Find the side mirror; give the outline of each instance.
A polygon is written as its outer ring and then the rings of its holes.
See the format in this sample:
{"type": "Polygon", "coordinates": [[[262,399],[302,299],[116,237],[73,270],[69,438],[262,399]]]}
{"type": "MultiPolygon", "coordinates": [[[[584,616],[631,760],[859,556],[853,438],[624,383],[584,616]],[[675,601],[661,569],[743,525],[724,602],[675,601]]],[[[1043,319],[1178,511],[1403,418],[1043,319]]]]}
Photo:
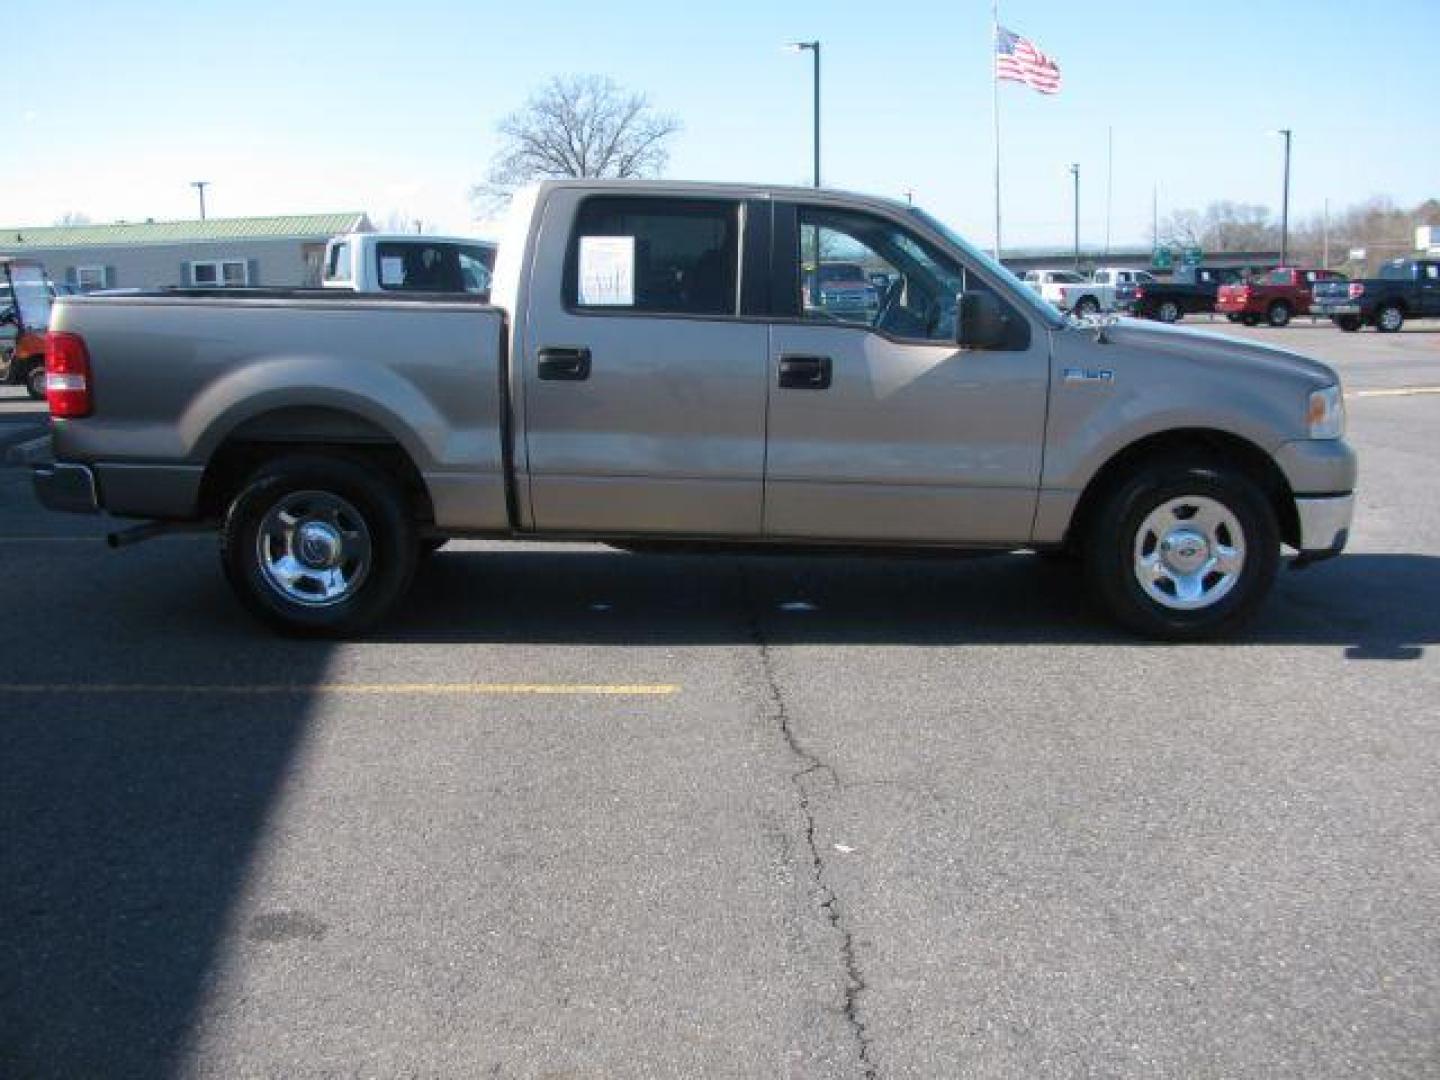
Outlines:
{"type": "Polygon", "coordinates": [[[1010,319],[999,301],[992,293],[983,291],[967,291],[959,294],[957,301],[956,343],[963,348],[980,349],[996,348],[1006,345],[1010,337],[1010,319]]]}

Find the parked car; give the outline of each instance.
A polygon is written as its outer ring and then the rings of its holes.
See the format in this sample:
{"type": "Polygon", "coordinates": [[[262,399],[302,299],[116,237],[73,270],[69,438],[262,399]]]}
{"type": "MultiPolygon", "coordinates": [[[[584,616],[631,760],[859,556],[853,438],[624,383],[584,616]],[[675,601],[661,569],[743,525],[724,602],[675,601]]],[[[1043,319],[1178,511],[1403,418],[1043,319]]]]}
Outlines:
{"type": "Polygon", "coordinates": [[[1307,562],[1339,553],[1348,538],[1355,474],[1337,373],[1317,361],[1251,343],[1129,323],[1085,327],[1066,319],[987,256],[917,208],[846,193],[760,186],[549,180],[516,195],[499,250],[491,306],[469,297],[402,297],[316,290],[182,290],[60,299],[47,353],[55,462],[34,471],[37,494],[47,507],[149,520],[111,537],[117,546],[172,528],[217,527],[226,576],[248,609],[286,631],[354,634],[396,608],[426,547],[453,536],[606,542],[634,550],[708,545],[714,550],[1068,550],[1081,560],[1100,604],[1127,628],[1159,638],[1190,639],[1232,632],[1257,609],[1276,575],[1282,541],[1307,562]],[[809,228],[828,246],[861,247],[899,279],[876,310],[842,317],[803,306],[797,237],[809,228]]]}
{"type": "Polygon", "coordinates": [[[1382,333],[1399,331],[1407,318],[1440,317],[1440,259],[1420,259],[1400,258],[1382,264],[1377,278],[1343,282],[1326,282],[1316,285],[1313,309],[1315,314],[1328,317],[1343,330],[1352,332],[1370,324],[1382,333]]]}
{"type": "Polygon", "coordinates": [[[1214,312],[1218,290],[1224,285],[1240,281],[1240,271],[1227,268],[1197,267],[1178,269],[1171,281],[1152,280],[1146,283],[1117,285],[1115,307],[1118,312],[1169,323],[1179,321],[1186,314],[1214,312]]]}
{"type": "Polygon", "coordinates": [[[42,264],[29,259],[0,257],[0,385],[24,385],[32,398],[40,399],[45,396],[46,375],[44,366],[45,338],[51,312],[53,291],[42,264]]]}
{"type": "Polygon", "coordinates": [[[1072,312],[1076,317],[1085,318],[1113,309],[1116,297],[1116,289],[1118,285],[1150,282],[1155,279],[1148,272],[1119,267],[1101,267],[1088,279],[1077,273],[1062,271],[1028,271],[1023,279],[1045,299],[1063,311],[1072,312]]]}
{"type": "Polygon", "coordinates": [[[496,252],[496,244],[471,238],[434,236],[415,234],[352,233],[334,237],[327,244],[323,265],[322,287],[369,293],[394,292],[428,292],[488,295],[496,252]]]}
{"type": "Polygon", "coordinates": [[[880,301],[880,290],[860,263],[836,261],[823,261],[817,266],[807,266],[803,294],[807,308],[843,318],[849,316],[875,312],[880,301]]]}
{"type": "Polygon", "coordinates": [[[1279,267],[1251,280],[1223,286],[1218,291],[1215,310],[1231,319],[1252,326],[1263,321],[1274,327],[1284,327],[1295,316],[1310,313],[1313,286],[1319,281],[1345,281],[1344,275],[1332,271],[1289,267],[1279,267]]]}

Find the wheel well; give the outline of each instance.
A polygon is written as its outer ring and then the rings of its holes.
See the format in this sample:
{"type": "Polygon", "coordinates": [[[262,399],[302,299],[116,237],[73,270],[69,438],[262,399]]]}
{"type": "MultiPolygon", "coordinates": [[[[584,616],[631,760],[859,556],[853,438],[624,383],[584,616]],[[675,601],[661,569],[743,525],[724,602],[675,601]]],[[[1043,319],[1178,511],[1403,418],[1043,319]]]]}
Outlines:
{"type": "Polygon", "coordinates": [[[1404,299],[1397,297],[1391,297],[1379,300],[1376,304],[1375,309],[1376,315],[1381,310],[1387,307],[1393,307],[1398,309],[1403,313],[1408,311],[1406,303],[1404,299]]]}
{"type": "Polygon", "coordinates": [[[416,521],[433,522],[433,507],[426,484],[410,456],[401,444],[371,421],[340,410],[317,408],[287,408],[267,413],[240,424],[212,455],[200,483],[199,512],[205,518],[220,518],[248,476],[267,461],[294,453],[337,457],[385,472],[405,493],[416,521]]]}
{"type": "Polygon", "coordinates": [[[1271,302],[1270,309],[1281,307],[1288,309],[1291,309],[1293,305],[1290,301],[1284,298],[1277,298],[1271,302]]]}
{"type": "Polygon", "coordinates": [[[1077,548],[1088,527],[1091,517],[1097,512],[1110,492],[1143,463],[1166,457],[1196,458],[1233,467],[1257,481],[1274,509],[1282,540],[1293,547],[1299,544],[1299,523],[1293,493],[1284,475],[1270,456],[1252,442],[1230,433],[1208,429],[1183,429],[1154,434],[1131,444],[1112,457],[1092,478],[1083,491],[1066,534],[1066,546],[1077,548]]]}

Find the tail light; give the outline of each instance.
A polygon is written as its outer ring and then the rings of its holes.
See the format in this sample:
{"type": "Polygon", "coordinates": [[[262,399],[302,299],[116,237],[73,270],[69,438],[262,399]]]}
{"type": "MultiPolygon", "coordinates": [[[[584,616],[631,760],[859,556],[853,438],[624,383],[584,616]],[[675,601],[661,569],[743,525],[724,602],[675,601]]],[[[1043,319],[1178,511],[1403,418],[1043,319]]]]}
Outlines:
{"type": "Polygon", "coordinates": [[[1145,296],[1145,292],[1142,286],[1136,286],[1133,291],[1133,295],[1134,299],[1139,300],[1143,299],[1145,296]]]}
{"type": "Polygon", "coordinates": [[[90,360],[85,342],[80,335],[66,332],[49,332],[46,337],[45,369],[46,373],[46,396],[51,416],[65,418],[77,418],[90,415],[93,408],[90,360]]]}
{"type": "Polygon", "coordinates": [[[1365,288],[1364,284],[1359,282],[1351,282],[1348,287],[1348,297],[1351,299],[1358,299],[1364,294],[1365,288]]]}

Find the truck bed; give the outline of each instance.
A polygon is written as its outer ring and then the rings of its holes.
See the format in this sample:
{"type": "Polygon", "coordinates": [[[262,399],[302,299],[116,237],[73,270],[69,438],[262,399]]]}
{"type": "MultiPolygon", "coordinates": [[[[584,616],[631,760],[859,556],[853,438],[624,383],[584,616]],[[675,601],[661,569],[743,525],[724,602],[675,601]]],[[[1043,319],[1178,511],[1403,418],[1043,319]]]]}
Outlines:
{"type": "Polygon", "coordinates": [[[338,434],[378,446],[399,445],[414,463],[438,525],[473,531],[505,531],[508,523],[503,437],[508,431],[507,319],[503,310],[462,295],[409,293],[402,298],[317,289],[174,289],[67,298],[58,302],[51,329],[81,334],[89,348],[95,412],[81,421],[55,420],[54,439],[57,458],[91,465],[112,514],[182,520],[203,515],[202,483],[219,450],[260,442],[321,442],[338,434]]]}

